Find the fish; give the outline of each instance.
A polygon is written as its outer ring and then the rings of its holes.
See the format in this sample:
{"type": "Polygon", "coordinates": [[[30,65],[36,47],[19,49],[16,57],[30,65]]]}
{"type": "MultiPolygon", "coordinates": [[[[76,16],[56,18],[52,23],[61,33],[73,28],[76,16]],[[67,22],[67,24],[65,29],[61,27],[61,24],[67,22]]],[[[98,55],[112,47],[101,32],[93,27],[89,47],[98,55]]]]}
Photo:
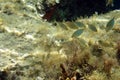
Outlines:
{"type": "Polygon", "coordinates": [[[84,31],[84,29],[80,29],[76,30],[72,35],[72,39],[73,38],[75,37],[75,38],[80,36],[84,31]]]}
{"type": "Polygon", "coordinates": [[[107,32],[113,28],[115,23],[114,17],[109,21],[108,22],[106,26],[106,30],[107,32]]]}
{"type": "Polygon", "coordinates": [[[75,25],[79,27],[80,28],[85,28],[85,24],[81,22],[75,22],[75,25]]]}
{"type": "Polygon", "coordinates": [[[55,5],[51,7],[50,8],[49,10],[45,12],[44,16],[41,18],[46,19],[48,20],[46,21],[50,21],[56,10],[57,6],[55,5]]]}
{"type": "Polygon", "coordinates": [[[90,27],[88,28],[95,32],[97,32],[97,28],[92,24],[87,25],[90,27]]]}

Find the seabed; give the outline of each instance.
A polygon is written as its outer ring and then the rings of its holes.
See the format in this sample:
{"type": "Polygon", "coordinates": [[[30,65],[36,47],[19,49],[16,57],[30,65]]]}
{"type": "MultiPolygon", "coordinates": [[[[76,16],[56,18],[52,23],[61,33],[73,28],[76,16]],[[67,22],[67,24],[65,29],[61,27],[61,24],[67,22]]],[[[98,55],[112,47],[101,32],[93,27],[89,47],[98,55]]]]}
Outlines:
{"type": "Polygon", "coordinates": [[[25,4],[23,6],[15,0],[10,1],[6,0],[0,0],[0,80],[120,80],[120,10],[117,10],[111,11],[107,13],[98,15],[99,14],[94,14],[94,15],[88,18],[79,18],[75,21],[70,22],[70,21],[64,22],[66,21],[60,22],[48,22],[42,19],[41,18],[37,12],[35,11],[35,7],[31,5],[25,4]]]}

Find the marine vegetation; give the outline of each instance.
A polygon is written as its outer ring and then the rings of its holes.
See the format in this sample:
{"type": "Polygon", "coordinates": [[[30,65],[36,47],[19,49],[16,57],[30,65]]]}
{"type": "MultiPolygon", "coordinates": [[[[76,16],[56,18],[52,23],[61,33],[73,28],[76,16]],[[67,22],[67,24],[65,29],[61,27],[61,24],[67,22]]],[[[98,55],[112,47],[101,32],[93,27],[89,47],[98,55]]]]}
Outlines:
{"type": "MultiPolygon", "coordinates": [[[[106,0],[109,1],[107,5],[101,2],[102,0],[94,0],[101,3],[101,5],[97,5],[90,0],[51,0],[0,0],[0,80],[120,80],[120,10],[114,10],[104,14],[97,13],[102,10],[102,8],[107,6],[107,9],[105,7],[104,9],[108,11],[112,4],[111,0],[106,0]],[[79,15],[87,13],[85,12],[78,14],[80,9],[82,8],[88,12],[90,12],[91,16],[87,15],[81,16],[79,15]],[[77,10],[78,4],[84,3],[77,10]],[[86,4],[90,7],[86,9],[86,4]],[[94,13],[94,10],[98,10],[99,11],[94,13]],[[45,2],[44,6],[40,4],[45,2]],[[47,18],[48,20],[43,19],[41,18],[47,18]],[[99,10],[93,7],[99,8],[99,10]],[[84,1],[89,1],[86,3],[84,1]],[[56,13],[59,15],[54,15],[56,13]],[[54,21],[50,20],[53,19],[54,21]],[[72,12],[73,9],[73,14],[72,12]]],[[[80,11],[81,12],[84,10],[80,11]]]]}

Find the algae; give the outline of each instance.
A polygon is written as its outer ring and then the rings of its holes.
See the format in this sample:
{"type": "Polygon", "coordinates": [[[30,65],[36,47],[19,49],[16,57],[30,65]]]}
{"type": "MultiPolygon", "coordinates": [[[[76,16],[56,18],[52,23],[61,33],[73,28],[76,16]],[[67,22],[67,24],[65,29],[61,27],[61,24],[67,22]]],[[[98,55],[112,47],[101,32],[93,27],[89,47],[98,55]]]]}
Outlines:
{"type": "Polygon", "coordinates": [[[79,18],[75,21],[69,22],[69,25],[67,21],[59,22],[48,22],[42,19],[37,12],[34,4],[37,3],[33,1],[31,2],[28,0],[0,0],[0,56],[0,79],[3,80],[111,80],[119,80],[120,78],[120,37],[120,10],[116,10],[109,12],[105,14],[97,15],[96,14],[88,18],[88,17],[83,18],[79,18]],[[79,30],[80,29],[84,29],[84,32],[80,35],[76,37],[72,37],[73,33],[77,30],[79,30]],[[114,25],[110,26],[108,32],[106,32],[106,26],[110,21],[115,16],[114,25]],[[91,24],[95,26],[90,29],[89,29],[89,24],[91,24]],[[75,28],[72,27],[75,26],[75,28]],[[97,33],[96,31],[97,28],[97,33]]]}

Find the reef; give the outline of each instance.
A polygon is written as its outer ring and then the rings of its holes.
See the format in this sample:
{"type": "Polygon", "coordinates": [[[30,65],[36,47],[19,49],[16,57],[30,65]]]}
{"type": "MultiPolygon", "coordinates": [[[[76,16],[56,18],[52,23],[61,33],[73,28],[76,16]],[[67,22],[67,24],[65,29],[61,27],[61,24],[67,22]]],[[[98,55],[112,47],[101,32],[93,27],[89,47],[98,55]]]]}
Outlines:
{"type": "MultiPolygon", "coordinates": [[[[34,0],[0,0],[0,56],[0,80],[120,80],[120,24],[120,10],[114,10],[107,13],[101,14],[96,13],[90,16],[79,17],[74,21],[60,21],[62,22],[54,21],[47,21],[42,18],[36,7],[41,0],[36,1],[34,0]]],[[[58,0],[47,0],[49,4],[56,5],[56,1],[59,3],[63,3],[58,0]]]]}

